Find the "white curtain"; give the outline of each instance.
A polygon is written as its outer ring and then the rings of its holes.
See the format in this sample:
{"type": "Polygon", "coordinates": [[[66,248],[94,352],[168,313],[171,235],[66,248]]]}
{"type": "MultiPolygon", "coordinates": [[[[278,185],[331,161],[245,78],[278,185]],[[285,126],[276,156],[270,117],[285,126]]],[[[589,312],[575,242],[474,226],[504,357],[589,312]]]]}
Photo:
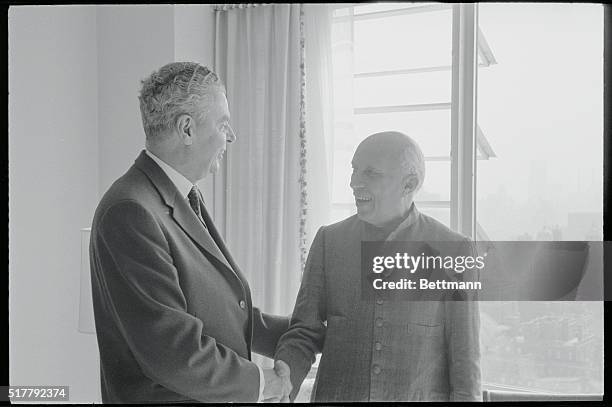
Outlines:
{"type": "MultiPolygon", "coordinates": [[[[332,7],[324,4],[276,4],[253,7],[216,9],[215,69],[226,85],[232,125],[238,138],[228,149],[223,169],[215,178],[215,219],[239,265],[249,280],[254,304],[266,312],[289,316],[294,305],[307,252],[318,228],[328,222],[331,206],[332,153],[334,126],[334,85],[332,63],[332,7]]],[[[255,356],[254,361],[264,364],[270,363],[255,356]]]]}
{"type": "Polygon", "coordinates": [[[308,207],[306,227],[306,247],[309,247],[319,227],[328,223],[331,212],[332,188],[331,181],[333,173],[332,165],[334,136],[334,81],[332,63],[332,7],[328,4],[304,4],[304,25],[306,109],[306,124],[307,158],[306,163],[307,177],[308,207]]]}
{"type": "Polygon", "coordinates": [[[254,305],[267,312],[283,315],[291,313],[299,287],[302,269],[301,260],[301,247],[304,200],[301,179],[305,169],[300,161],[304,153],[302,115],[302,81],[301,4],[278,4],[216,11],[215,69],[226,85],[232,124],[238,139],[228,148],[224,174],[220,176],[215,189],[215,202],[224,207],[218,211],[215,207],[215,216],[224,218],[220,221],[226,241],[251,286],[254,305]]]}

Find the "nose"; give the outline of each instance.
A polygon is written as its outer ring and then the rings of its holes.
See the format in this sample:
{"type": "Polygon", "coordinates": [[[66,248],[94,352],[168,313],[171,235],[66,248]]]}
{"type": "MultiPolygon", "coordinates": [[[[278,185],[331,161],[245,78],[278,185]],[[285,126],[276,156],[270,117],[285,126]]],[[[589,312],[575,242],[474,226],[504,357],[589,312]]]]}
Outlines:
{"type": "Polygon", "coordinates": [[[227,142],[231,143],[235,141],[236,140],[236,136],[231,126],[228,123],[228,131],[226,135],[226,138],[227,142]]]}

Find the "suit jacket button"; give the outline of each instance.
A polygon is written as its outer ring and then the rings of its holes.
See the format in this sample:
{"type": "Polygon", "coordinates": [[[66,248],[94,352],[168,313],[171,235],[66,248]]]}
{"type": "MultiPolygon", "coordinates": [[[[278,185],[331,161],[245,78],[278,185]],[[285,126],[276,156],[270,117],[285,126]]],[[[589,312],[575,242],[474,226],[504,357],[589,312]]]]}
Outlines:
{"type": "Polygon", "coordinates": [[[380,374],[382,369],[378,365],[374,365],[372,371],[373,369],[373,373],[377,375],[380,374]]]}
{"type": "Polygon", "coordinates": [[[375,325],[378,327],[382,327],[383,325],[383,319],[381,318],[377,318],[375,321],[375,325]]]}
{"type": "Polygon", "coordinates": [[[239,304],[240,308],[245,309],[246,309],[246,302],[244,300],[240,300],[239,304]]]}
{"type": "Polygon", "coordinates": [[[382,343],[380,342],[376,342],[375,345],[375,349],[378,351],[382,350],[382,343]]]}

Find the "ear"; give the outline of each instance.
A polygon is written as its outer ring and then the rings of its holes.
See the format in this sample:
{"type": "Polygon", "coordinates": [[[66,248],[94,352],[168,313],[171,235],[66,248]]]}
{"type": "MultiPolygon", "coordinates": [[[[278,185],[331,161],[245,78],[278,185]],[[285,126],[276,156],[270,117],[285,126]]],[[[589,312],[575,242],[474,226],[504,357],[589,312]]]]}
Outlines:
{"type": "Polygon", "coordinates": [[[417,175],[415,174],[411,174],[406,176],[405,176],[403,180],[403,194],[406,195],[415,192],[417,187],[419,186],[419,180],[417,175]]]}
{"type": "Polygon", "coordinates": [[[191,145],[193,141],[193,138],[195,122],[191,116],[187,114],[183,114],[178,117],[176,121],[176,127],[175,129],[181,141],[185,145],[191,145]]]}

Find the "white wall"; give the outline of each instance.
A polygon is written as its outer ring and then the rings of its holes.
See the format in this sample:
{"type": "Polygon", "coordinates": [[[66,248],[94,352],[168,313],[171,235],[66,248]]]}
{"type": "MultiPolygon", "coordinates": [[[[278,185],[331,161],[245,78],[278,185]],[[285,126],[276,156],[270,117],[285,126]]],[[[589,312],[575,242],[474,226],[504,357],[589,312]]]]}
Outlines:
{"type": "MultiPolygon", "coordinates": [[[[99,75],[98,80],[99,94],[98,115],[99,119],[100,189],[101,194],[132,164],[138,153],[145,145],[137,97],[141,80],[158,68],[171,61],[194,61],[213,67],[214,13],[209,5],[160,6],[98,6],[97,21],[99,75]]],[[[202,183],[203,192],[212,191],[210,178],[202,183]]]]}
{"type": "Polygon", "coordinates": [[[213,7],[210,5],[176,5],[174,8],[175,32],[175,61],[191,61],[198,62],[206,66],[213,67],[214,61],[214,39],[215,21],[213,7]]]}
{"type": "Polygon", "coordinates": [[[174,60],[174,25],[173,6],[163,6],[98,6],[97,19],[98,59],[99,74],[98,78],[99,100],[98,107],[99,129],[100,193],[106,191],[113,181],[125,172],[133,163],[138,154],[144,147],[145,138],[137,98],[141,80],[161,66],[174,60]]]}
{"type": "Polygon", "coordinates": [[[176,59],[193,60],[212,66],[214,21],[211,6],[198,6],[16,6],[9,8],[9,239],[9,309],[10,383],[29,385],[52,384],[70,386],[71,402],[100,402],[98,352],[95,336],[77,333],[80,257],[80,229],[89,226],[98,200],[114,180],[126,171],[145,144],[137,98],[140,80],[162,65],[176,59]]]}
{"type": "Polygon", "coordinates": [[[87,401],[99,393],[96,381],[97,347],[94,335],[84,335],[77,332],[80,256],[80,228],[89,224],[98,198],[97,103],[96,11],[94,7],[10,7],[9,12],[9,230],[9,309],[10,385],[70,385],[71,401],[87,401]]]}

